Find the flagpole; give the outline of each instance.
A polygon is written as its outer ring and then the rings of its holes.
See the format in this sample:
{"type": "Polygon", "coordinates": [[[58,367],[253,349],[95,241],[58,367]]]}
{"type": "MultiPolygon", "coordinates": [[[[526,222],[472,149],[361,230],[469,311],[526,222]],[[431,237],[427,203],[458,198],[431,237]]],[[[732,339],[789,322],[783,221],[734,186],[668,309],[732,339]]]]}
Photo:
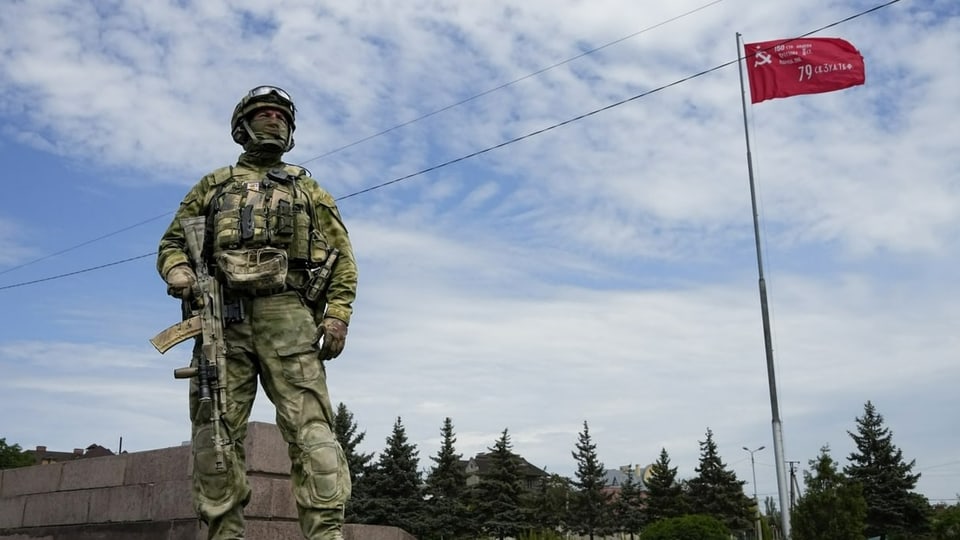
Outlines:
{"type": "Polygon", "coordinates": [[[765,347],[766,359],[772,418],[773,443],[774,449],[783,534],[785,540],[790,540],[791,534],[789,500],[787,496],[787,488],[782,426],[779,410],[767,295],[763,269],[758,212],[747,117],[746,93],[744,84],[741,39],[739,31],[736,36],[741,95],[746,146],[746,154],[751,200],[759,280],[759,291],[765,347]]]}

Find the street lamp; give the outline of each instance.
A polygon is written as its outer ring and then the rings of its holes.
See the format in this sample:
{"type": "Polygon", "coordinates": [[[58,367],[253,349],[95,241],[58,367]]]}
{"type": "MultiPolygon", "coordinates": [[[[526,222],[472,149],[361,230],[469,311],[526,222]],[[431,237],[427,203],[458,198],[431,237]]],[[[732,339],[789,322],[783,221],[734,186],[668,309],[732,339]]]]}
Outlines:
{"type": "Polygon", "coordinates": [[[762,540],[761,531],[761,527],[759,505],[757,493],[757,489],[755,467],[754,453],[763,450],[766,446],[761,446],[753,450],[751,450],[745,446],[741,448],[750,454],[754,494],[754,500],[756,507],[755,532],[757,540],[762,540]]]}

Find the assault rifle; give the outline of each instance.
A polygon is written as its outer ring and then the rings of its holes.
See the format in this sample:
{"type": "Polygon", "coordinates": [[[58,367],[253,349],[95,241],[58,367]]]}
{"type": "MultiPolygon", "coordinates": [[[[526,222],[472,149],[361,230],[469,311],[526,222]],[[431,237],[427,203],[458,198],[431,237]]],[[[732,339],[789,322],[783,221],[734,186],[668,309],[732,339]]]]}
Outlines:
{"type": "Polygon", "coordinates": [[[197,280],[190,305],[191,316],[159,333],[150,341],[161,354],[188,338],[201,335],[201,354],[196,365],[175,369],[174,377],[178,379],[196,378],[198,384],[199,416],[208,418],[213,427],[213,441],[217,471],[225,471],[224,449],[230,442],[225,436],[222,415],[225,410],[226,400],[225,368],[226,350],[223,333],[224,328],[222,291],[220,282],[211,274],[202,256],[207,218],[200,216],[181,220],[190,257],[194,261],[197,280]]]}

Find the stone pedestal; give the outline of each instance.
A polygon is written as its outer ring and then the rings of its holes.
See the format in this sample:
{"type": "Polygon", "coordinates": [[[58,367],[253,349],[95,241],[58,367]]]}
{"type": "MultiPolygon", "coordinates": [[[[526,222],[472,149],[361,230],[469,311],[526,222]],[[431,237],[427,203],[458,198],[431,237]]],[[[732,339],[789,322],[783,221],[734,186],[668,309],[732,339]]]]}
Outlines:
{"type": "MultiPolygon", "coordinates": [[[[0,471],[0,540],[206,540],[206,534],[192,508],[190,489],[191,458],[189,446],[182,446],[156,450],[78,460],[0,471]]],[[[275,425],[251,421],[246,441],[247,472],[253,491],[250,503],[245,510],[248,540],[301,540],[295,503],[289,481],[290,464],[286,445],[275,425]]],[[[344,531],[345,540],[416,540],[412,536],[397,528],[356,525],[346,525],[344,531]]]]}

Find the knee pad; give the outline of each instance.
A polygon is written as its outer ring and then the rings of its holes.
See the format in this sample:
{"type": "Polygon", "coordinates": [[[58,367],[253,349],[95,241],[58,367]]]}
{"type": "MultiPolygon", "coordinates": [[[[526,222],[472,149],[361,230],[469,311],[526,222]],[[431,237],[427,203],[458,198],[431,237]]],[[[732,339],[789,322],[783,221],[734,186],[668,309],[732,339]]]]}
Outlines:
{"type": "Polygon", "coordinates": [[[330,428],[325,422],[310,422],[300,430],[297,439],[297,445],[300,451],[293,469],[302,471],[302,475],[293,475],[294,489],[299,505],[305,508],[323,508],[342,507],[350,497],[351,487],[349,471],[344,452],[330,428]]]}
{"type": "Polygon", "coordinates": [[[192,442],[193,458],[193,491],[198,512],[205,521],[219,517],[227,513],[232,508],[245,505],[250,497],[250,489],[245,476],[244,465],[238,459],[232,445],[223,446],[223,455],[224,471],[218,471],[216,465],[218,457],[213,439],[214,427],[208,424],[197,428],[192,442]]]}

